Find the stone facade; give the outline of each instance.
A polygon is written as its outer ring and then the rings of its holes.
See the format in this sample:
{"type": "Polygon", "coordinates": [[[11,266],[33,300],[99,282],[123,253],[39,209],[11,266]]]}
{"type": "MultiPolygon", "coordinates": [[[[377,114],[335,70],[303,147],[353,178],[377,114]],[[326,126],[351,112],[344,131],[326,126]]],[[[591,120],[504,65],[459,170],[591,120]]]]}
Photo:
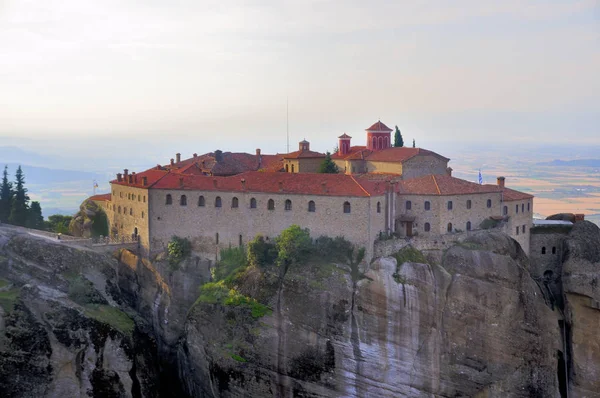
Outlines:
{"type": "Polygon", "coordinates": [[[137,235],[143,248],[148,248],[150,243],[149,236],[150,236],[149,207],[149,190],[140,188],[120,185],[112,185],[111,201],[105,202],[104,207],[109,223],[109,230],[113,236],[126,236],[137,235]]]}
{"type": "Polygon", "coordinates": [[[414,178],[429,174],[438,175],[444,174],[447,172],[448,160],[432,155],[420,155],[409,159],[403,163],[402,174],[404,179],[414,178]]]}

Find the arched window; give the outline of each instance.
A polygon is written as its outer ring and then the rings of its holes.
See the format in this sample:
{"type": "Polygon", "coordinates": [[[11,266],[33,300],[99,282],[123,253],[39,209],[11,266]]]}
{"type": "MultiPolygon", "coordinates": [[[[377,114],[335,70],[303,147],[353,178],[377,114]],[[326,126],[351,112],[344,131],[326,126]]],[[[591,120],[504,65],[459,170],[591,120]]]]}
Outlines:
{"type": "Polygon", "coordinates": [[[131,200],[131,195],[132,194],[128,193],[128,200],[131,200]]]}
{"type": "Polygon", "coordinates": [[[425,223],[424,226],[424,231],[429,232],[431,228],[430,223],[425,223]]]}
{"type": "Polygon", "coordinates": [[[166,199],[166,205],[172,205],[172,198],[171,194],[167,194],[166,199]]]}
{"type": "Polygon", "coordinates": [[[381,202],[377,202],[377,213],[381,213],[381,202]]]}
{"type": "Polygon", "coordinates": [[[239,201],[237,197],[233,197],[232,200],[231,207],[234,208],[238,208],[239,206],[239,201]]]}
{"type": "Polygon", "coordinates": [[[294,164],[292,164],[291,167],[291,172],[294,173],[295,172],[294,168],[294,164]]]}
{"type": "Polygon", "coordinates": [[[146,203],[146,197],[144,194],[143,199],[143,203],[146,203]]]}
{"type": "Polygon", "coordinates": [[[516,213],[519,213],[519,206],[517,203],[516,208],[516,213]]]}
{"type": "Polygon", "coordinates": [[[379,137],[378,142],[379,146],[378,149],[383,149],[383,138],[381,137],[379,137]]]}
{"type": "Polygon", "coordinates": [[[521,212],[523,213],[525,211],[524,208],[525,205],[523,204],[521,204],[521,212]]]}
{"type": "Polygon", "coordinates": [[[541,254],[546,254],[546,247],[542,247],[541,252],[541,254]]]}
{"type": "Polygon", "coordinates": [[[289,172],[289,167],[287,163],[285,166],[285,171],[288,172],[289,172]]]}
{"type": "Polygon", "coordinates": [[[389,138],[386,136],[384,139],[384,148],[388,148],[389,146],[389,138]]]}
{"type": "Polygon", "coordinates": [[[118,213],[121,214],[121,206],[119,206],[118,209],[118,213]]]}
{"type": "Polygon", "coordinates": [[[452,224],[453,223],[448,223],[447,226],[447,232],[452,232],[453,229],[452,224]]]}
{"type": "Polygon", "coordinates": [[[508,208],[507,206],[503,206],[503,215],[507,215],[508,213],[508,208]]]}
{"type": "Polygon", "coordinates": [[[471,230],[471,223],[469,220],[466,224],[466,230],[469,231],[471,230]]]}
{"type": "Polygon", "coordinates": [[[430,201],[425,201],[424,205],[424,209],[426,210],[430,210],[431,209],[431,205],[430,201]]]}
{"type": "Polygon", "coordinates": [[[347,213],[351,213],[351,206],[349,202],[347,200],[343,205],[343,212],[349,214],[347,213]]]}
{"type": "Polygon", "coordinates": [[[215,199],[215,207],[217,208],[221,208],[222,206],[222,202],[221,197],[217,196],[215,199]]]}
{"type": "Polygon", "coordinates": [[[527,206],[527,210],[529,213],[530,209],[530,204],[528,201],[527,206]]]}
{"type": "Polygon", "coordinates": [[[180,205],[183,206],[187,206],[187,199],[186,195],[182,195],[180,199],[180,205]]]}
{"type": "Polygon", "coordinates": [[[487,201],[487,208],[491,208],[492,206],[492,201],[493,200],[489,199],[487,201]]]}
{"type": "Polygon", "coordinates": [[[129,210],[129,214],[132,215],[133,215],[133,208],[130,208],[129,210]]]}
{"type": "Polygon", "coordinates": [[[138,202],[141,202],[141,195],[138,194],[138,202]]]}
{"type": "Polygon", "coordinates": [[[257,202],[255,198],[251,198],[250,203],[250,208],[254,209],[257,208],[257,202]]]}
{"type": "Polygon", "coordinates": [[[216,243],[218,246],[219,242],[219,233],[216,233],[215,238],[216,243]]]}
{"type": "Polygon", "coordinates": [[[453,203],[452,201],[448,201],[447,204],[447,208],[448,210],[452,210],[453,208],[453,203]]]}
{"type": "Polygon", "coordinates": [[[243,238],[241,234],[239,236],[239,241],[238,243],[241,248],[243,245],[243,238]]]}
{"type": "Polygon", "coordinates": [[[123,209],[123,214],[126,215],[127,215],[127,209],[125,206],[123,209]]]}
{"type": "Polygon", "coordinates": [[[377,144],[377,139],[378,138],[374,137],[372,139],[372,149],[374,150],[378,148],[376,148],[377,144]]]}
{"type": "Polygon", "coordinates": [[[268,201],[268,205],[267,206],[268,210],[274,210],[275,208],[275,204],[273,199],[269,199],[268,201]]]}
{"type": "Polygon", "coordinates": [[[288,211],[292,210],[292,204],[291,200],[287,199],[285,202],[285,210],[288,211]]]}
{"type": "Polygon", "coordinates": [[[411,210],[412,208],[412,202],[410,201],[406,201],[405,206],[406,210],[411,210]]]}
{"type": "Polygon", "coordinates": [[[472,201],[471,200],[467,200],[466,204],[466,208],[469,209],[471,209],[472,205],[472,201]]]}
{"type": "Polygon", "coordinates": [[[144,217],[144,213],[142,210],[141,215],[142,220],[144,217]]]}
{"type": "Polygon", "coordinates": [[[310,202],[309,200],[308,207],[308,211],[311,212],[315,212],[316,209],[315,202],[311,200],[310,202]]]}
{"type": "Polygon", "coordinates": [[[556,247],[552,247],[552,254],[556,254],[556,247]]]}
{"type": "Polygon", "coordinates": [[[525,233],[526,227],[525,225],[522,225],[522,233],[525,233]]]}
{"type": "Polygon", "coordinates": [[[198,206],[200,207],[204,207],[205,205],[205,197],[201,195],[198,200],[198,206]]]}
{"type": "Polygon", "coordinates": [[[123,193],[121,192],[119,192],[120,199],[121,198],[123,197],[123,193]]]}

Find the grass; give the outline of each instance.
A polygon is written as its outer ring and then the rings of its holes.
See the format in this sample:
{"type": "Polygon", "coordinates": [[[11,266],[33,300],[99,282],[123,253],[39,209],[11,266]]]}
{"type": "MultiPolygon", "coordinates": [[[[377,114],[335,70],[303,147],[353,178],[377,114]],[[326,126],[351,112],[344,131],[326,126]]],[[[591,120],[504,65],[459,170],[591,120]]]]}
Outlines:
{"type": "Polygon", "coordinates": [[[84,311],[86,315],[98,321],[109,325],[125,334],[130,335],[132,334],[135,327],[134,321],[125,313],[119,309],[108,305],[97,305],[91,304],[84,307],[84,311]]]}
{"type": "Polygon", "coordinates": [[[0,289],[1,289],[9,285],[11,283],[5,280],[0,278],[0,289]]]}
{"type": "Polygon", "coordinates": [[[413,263],[429,264],[429,263],[423,253],[411,246],[406,246],[399,251],[393,256],[397,259],[396,272],[392,275],[395,281],[400,284],[410,284],[403,275],[400,275],[399,271],[404,263],[408,262],[413,263]]]}
{"type": "Polygon", "coordinates": [[[254,319],[257,319],[272,313],[272,310],[267,306],[260,303],[255,299],[241,294],[234,289],[229,289],[225,284],[224,281],[214,282],[203,284],[200,289],[200,295],[195,304],[201,303],[212,304],[220,304],[229,306],[244,307],[250,309],[251,315],[254,319]]]}
{"type": "Polygon", "coordinates": [[[13,309],[15,304],[19,297],[20,292],[20,288],[14,288],[9,290],[0,292],[0,305],[3,309],[5,313],[11,312],[13,309]]]}
{"type": "Polygon", "coordinates": [[[233,359],[239,362],[240,362],[244,363],[248,361],[244,358],[236,354],[232,354],[231,357],[233,359]]]}

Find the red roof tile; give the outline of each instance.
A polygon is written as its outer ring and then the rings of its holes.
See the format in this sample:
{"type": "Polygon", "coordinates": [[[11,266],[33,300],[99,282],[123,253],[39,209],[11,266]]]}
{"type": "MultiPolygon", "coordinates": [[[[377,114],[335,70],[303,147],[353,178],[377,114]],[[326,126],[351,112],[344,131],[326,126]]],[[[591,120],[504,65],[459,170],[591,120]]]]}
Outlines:
{"type": "Polygon", "coordinates": [[[352,138],[352,137],[345,133],[344,134],[338,137],[339,138],[348,138],[348,139],[352,138]]]}
{"type": "Polygon", "coordinates": [[[366,131],[377,132],[385,131],[387,132],[391,132],[392,130],[383,123],[380,121],[378,121],[368,128],[367,127],[366,131]]]}
{"type": "Polygon", "coordinates": [[[404,180],[398,182],[397,192],[406,195],[461,195],[485,193],[493,193],[502,191],[497,185],[482,185],[446,175],[426,175],[426,176],[404,180]]]}
{"type": "Polygon", "coordinates": [[[155,167],[142,172],[136,174],[131,183],[123,176],[121,183],[116,179],[109,182],[112,184],[142,188],[147,188],[151,186],[162,178],[170,172],[162,167],[159,169],[155,167]],[[143,177],[147,177],[147,183],[144,187],[143,182],[143,177]]]}
{"type": "Polygon", "coordinates": [[[326,155],[321,153],[308,150],[300,150],[298,151],[293,152],[286,154],[282,154],[281,156],[285,159],[289,159],[310,158],[322,158],[326,157],[326,155]]]}
{"type": "Polygon", "coordinates": [[[372,151],[365,148],[367,147],[363,146],[352,146],[347,154],[343,155],[339,155],[339,151],[332,155],[332,159],[348,159],[350,160],[355,159],[363,159],[367,157],[372,151]]]}
{"type": "Polygon", "coordinates": [[[503,201],[512,201],[523,200],[532,199],[533,195],[518,191],[508,188],[504,188],[503,193],[503,201]]]}
{"type": "Polygon", "coordinates": [[[368,156],[367,160],[371,161],[390,162],[403,162],[408,160],[415,156],[422,155],[432,155],[444,160],[449,161],[449,159],[442,156],[432,151],[426,150],[421,148],[399,147],[393,147],[389,148],[383,149],[374,152],[368,156]]]}
{"type": "Polygon", "coordinates": [[[111,194],[109,193],[105,194],[100,194],[89,197],[88,200],[95,201],[110,201],[111,199],[111,194]]]}

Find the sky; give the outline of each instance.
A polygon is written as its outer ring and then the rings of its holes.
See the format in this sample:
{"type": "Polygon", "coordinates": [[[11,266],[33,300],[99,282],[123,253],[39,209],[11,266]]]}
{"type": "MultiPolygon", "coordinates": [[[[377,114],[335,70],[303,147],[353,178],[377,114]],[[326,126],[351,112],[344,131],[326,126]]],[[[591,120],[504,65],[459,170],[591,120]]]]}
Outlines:
{"type": "Polygon", "coordinates": [[[600,144],[600,1],[552,1],[420,1],[296,0],[170,1],[0,0],[0,145],[13,145],[58,153],[68,146],[85,158],[104,151],[130,158],[159,157],[162,164],[177,150],[185,156],[215,150],[285,152],[288,129],[293,151],[303,137],[312,142],[313,149],[324,151],[335,147],[338,136],[345,132],[353,136],[353,144],[365,145],[365,129],[379,119],[392,127],[397,124],[408,142],[415,138],[418,146],[440,147],[446,143],[553,142],[600,144]]]}

